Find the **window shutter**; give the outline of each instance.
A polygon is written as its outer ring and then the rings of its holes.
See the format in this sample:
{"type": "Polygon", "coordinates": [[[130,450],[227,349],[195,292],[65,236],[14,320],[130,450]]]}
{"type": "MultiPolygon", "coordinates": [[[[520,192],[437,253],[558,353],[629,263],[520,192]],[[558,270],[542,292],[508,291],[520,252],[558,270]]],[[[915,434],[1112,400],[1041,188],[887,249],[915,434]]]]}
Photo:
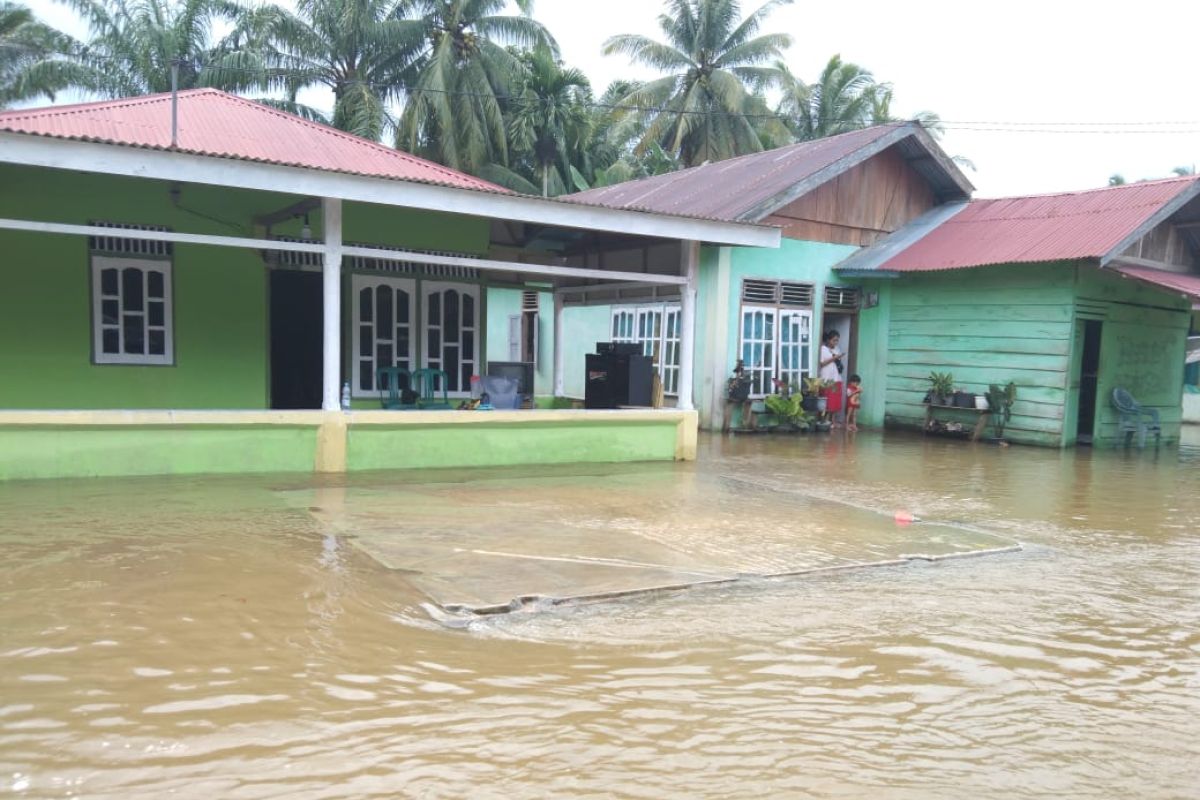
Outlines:
{"type": "Polygon", "coordinates": [[[539,311],[539,293],[534,290],[525,290],[522,295],[522,311],[539,311]]]}
{"type": "Polygon", "coordinates": [[[774,281],[751,279],[744,279],[742,286],[742,295],[741,299],[743,303],[773,304],[777,303],[778,283],[774,281]]]}
{"type": "Polygon", "coordinates": [[[825,308],[853,310],[859,308],[861,291],[858,287],[847,287],[825,286],[824,304],[825,308]]]}
{"type": "Polygon", "coordinates": [[[811,308],[813,301],[814,289],[811,284],[785,282],[780,284],[780,299],[779,304],[784,307],[795,308],[811,308]]]}

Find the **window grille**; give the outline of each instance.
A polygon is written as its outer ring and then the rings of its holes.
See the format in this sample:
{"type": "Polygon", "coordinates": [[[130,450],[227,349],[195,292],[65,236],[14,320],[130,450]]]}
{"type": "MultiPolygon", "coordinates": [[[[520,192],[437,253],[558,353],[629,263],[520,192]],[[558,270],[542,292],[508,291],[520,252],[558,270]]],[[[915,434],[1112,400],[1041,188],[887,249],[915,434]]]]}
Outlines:
{"type": "MultiPolygon", "coordinates": [[[[387,258],[387,252],[400,252],[425,255],[465,257],[461,254],[441,251],[426,251],[382,246],[364,243],[346,242],[347,246],[382,250],[379,258],[360,256],[348,256],[343,259],[343,268],[352,271],[384,273],[413,277],[476,280],[480,279],[480,270],[469,266],[424,264],[387,258]]],[[[283,251],[264,251],[264,259],[275,266],[289,268],[320,268],[323,264],[322,253],[283,251]]],[[[291,242],[313,242],[309,240],[291,237],[277,236],[273,240],[291,242]]]]}
{"type": "Polygon", "coordinates": [[[775,305],[793,308],[808,308],[812,306],[814,290],[812,284],[758,279],[743,279],[741,299],[742,304],[775,305]]]}
{"type": "MultiPolygon", "coordinates": [[[[153,258],[170,258],[173,253],[173,242],[121,237],[116,235],[110,236],[93,235],[88,238],[89,251],[94,254],[119,255],[153,258]]],[[[166,232],[171,230],[167,227],[102,221],[90,221],[90,225],[95,227],[110,228],[116,231],[147,231],[166,232]]]]}
{"type": "Polygon", "coordinates": [[[861,291],[858,287],[847,287],[827,286],[825,290],[824,305],[826,309],[840,309],[853,310],[860,307],[861,291]]]}

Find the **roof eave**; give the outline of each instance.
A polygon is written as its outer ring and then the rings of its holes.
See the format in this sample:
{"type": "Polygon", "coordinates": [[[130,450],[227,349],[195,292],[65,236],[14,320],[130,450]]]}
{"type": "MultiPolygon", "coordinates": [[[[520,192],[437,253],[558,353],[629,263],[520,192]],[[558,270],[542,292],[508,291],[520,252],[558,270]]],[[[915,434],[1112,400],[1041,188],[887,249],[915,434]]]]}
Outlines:
{"type": "Polygon", "coordinates": [[[650,212],[622,210],[517,194],[507,194],[392,178],[337,172],[251,160],[20,133],[0,132],[0,163],[203,184],[307,196],[339,198],[345,200],[559,226],[734,246],[779,247],[781,234],[778,228],[737,222],[704,220],[650,212]]]}
{"type": "Polygon", "coordinates": [[[1154,229],[1165,222],[1185,205],[1200,195],[1200,178],[1197,178],[1186,188],[1162,206],[1144,222],[1127,235],[1099,259],[1099,267],[1106,267],[1114,260],[1120,257],[1122,253],[1154,229]]]}

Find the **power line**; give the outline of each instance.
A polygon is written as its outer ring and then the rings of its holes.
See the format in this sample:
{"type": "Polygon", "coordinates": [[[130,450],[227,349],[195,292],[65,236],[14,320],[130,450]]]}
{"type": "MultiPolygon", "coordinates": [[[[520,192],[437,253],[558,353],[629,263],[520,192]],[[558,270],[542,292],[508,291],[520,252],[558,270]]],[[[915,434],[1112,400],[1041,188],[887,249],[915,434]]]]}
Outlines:
{"type": "MultiPolygon", "coordinates": [[[[928,127],[949,131],[997,133],[1019,133],[1089,135],[1157,135],[1200,134],[1200,120],[1176,121],[1016,121],[994,120],[938,120],[930,123],[928,127]]],[[[844,122],[837,118],[791,116],[773,112],[739,112],[720,110],[677,109],[669,106],[621,102],[607,103],[591,100],[579,104],[594,110],[637,113],[736,118],[761,121],[771,120],[786,124],[804,122],[816,124],[844,122]]],[[[258,79],[247,83],[264,85],[291,80],[297,83],[296,90],[315,85],[331,88],[329,83],[315,75],[269,68],[257,69],[182,59],[172,61],[193,66],[198,74],[206,70],[216,73],[235,73],[258,79]]],[[[524,96],[444,89],[412,88],[357,79],[340,81],[341,86],[365,86],[377,92],[402,94],[411,97],[431,94],[480,99],[494,99],[498,102],[516,104],[531,102],[524,96]]],[[[129,64],[129,60],[107,55],[89,53],[84,56],[85,60],[107,61],[115,65],[129,64]]],[[[32,52],[32,48],[0,42],[0,49],[6,49],[32,52]]],[[[310,107],[329,118],[333,112],[310,107]]]]}

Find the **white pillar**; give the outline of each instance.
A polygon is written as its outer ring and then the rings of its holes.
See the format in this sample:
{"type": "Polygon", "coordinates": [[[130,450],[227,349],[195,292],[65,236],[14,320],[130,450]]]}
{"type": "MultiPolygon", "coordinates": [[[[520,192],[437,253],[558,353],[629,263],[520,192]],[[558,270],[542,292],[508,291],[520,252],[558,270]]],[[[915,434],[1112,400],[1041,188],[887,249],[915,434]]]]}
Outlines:
{"type": "Polygon", "coordinates": [[[681,243],[682,249],[682,273],[687,279],[687,284],[681,287],[681,328],[678,408],[685,410],[694,410],[694,378],[696,305],[698,288],[700,243],[695,241],[685,241],[681,243]]]}
{"type": "Polygon", "coordinates": [[[564,309],[564,295],[555,290],[553,297],[553,397],[562,397],[564,393],[564,363],[565,357],[563,313],[564,309]]]}
{"type": "Polygon", "coordinates": [[[323,258],[323,374],[322,408],[328,412],[340,409],[341,363],[341,267],[343,243],[342,230],[342,203],[340,199],[322,198],[322,223],[325,247],[323,258]]]}

